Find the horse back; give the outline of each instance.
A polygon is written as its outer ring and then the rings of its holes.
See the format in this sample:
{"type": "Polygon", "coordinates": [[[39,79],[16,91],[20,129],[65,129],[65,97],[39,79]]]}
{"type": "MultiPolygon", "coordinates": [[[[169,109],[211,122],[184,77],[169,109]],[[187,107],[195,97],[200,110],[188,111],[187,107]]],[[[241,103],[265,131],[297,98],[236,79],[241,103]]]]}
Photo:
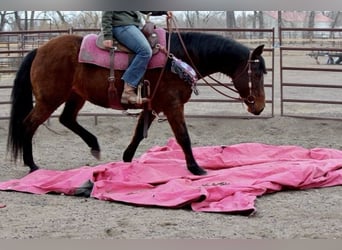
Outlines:
{"type": "Polygon", "coordinates": [[[51,91],[51,93],[55,91],[66,94],[70,92],[71,86],[74,80],[74,76],[78,66],[78,53],[82,40],[82,36],[72,35],[63,35],[52,39],[38,48],[36,56],[32,64],[31,71],[32,87],[35,94],[44,92],[44,94],[51,91]]]}
{"type": "Polygon", "coordinates": [[[75,61],[77,62],[78,53],[82,42],[83,37],[78,35],[61,35],[50,40],[42,46],[38,48],[38,56],[42,57],[43,58],[45,63],[49,63],[49,59],[51,59],[51,61],[56,61],[60,62],[60,60],[69,61],[75,61]]]}

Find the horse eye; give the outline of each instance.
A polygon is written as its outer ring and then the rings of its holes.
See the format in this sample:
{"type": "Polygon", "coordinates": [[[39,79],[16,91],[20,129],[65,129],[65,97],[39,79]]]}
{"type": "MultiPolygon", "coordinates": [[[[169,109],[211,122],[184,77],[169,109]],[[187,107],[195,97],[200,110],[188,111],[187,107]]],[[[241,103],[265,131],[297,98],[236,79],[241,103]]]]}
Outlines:
{"type": "Polygon", "coordinates": [[[251,95],[249,95],[246,99],[246,101],[250,104],[254,104],[255,102],[255,97],[251,95]]]}

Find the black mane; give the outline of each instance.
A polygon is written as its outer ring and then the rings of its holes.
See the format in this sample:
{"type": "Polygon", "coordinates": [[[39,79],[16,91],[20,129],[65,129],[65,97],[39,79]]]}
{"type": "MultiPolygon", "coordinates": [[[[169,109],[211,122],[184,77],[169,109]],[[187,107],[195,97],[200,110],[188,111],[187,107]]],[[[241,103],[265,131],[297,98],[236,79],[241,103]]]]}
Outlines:
{"type": "MultiPolygon", "coordinates": [[[[195,65],[203,76],[216,72],[221,72],[230,75],[241,65],[245,63],[248,58],[249,52],[250,50],[244,45],[230,38],[215,34],[195,32],[184,32],[180,34],[182,39],[191,58],[195,65]]],[[[171,35],[171,46],[170,52],[179,58],[190,64],[179,38],[178,34],[174,32],[171,35]]]]}

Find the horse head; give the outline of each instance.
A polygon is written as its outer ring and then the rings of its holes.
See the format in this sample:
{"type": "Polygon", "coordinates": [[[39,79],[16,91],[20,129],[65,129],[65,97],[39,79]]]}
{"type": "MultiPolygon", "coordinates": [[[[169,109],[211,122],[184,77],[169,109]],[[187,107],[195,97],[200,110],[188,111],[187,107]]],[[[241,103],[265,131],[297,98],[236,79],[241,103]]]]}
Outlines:
{"type": "Polygon", "coordinates": [[[263,111],[266,102],[265,98],[264,85],[264,74],[267,73],[264,59],[261,55],[264,49],[264,45],[260,45],[251,52],[250,52],[248,57],[246,61],[243,66],[238,68],[236,73],[232,79],[235,87],[238,91],[242,99],[247,106],[249,112],[255,115],[259,115],[263,111]]]}

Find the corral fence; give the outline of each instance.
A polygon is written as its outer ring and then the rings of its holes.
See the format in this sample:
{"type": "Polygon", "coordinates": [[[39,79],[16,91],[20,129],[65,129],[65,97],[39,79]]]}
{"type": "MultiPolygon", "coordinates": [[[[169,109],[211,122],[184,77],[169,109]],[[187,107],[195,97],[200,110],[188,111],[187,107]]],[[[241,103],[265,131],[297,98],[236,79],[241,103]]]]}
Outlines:
{"type": "MultiPolygon", "coordinates": [[[[228,99],[214,91],[201,80],[198,82],[199,96],[193,95],[189,102],[185,106],[185,113],[187,117],[222,118],[234,117],[237,118],[269,118],[274,116],[274,52],[275,36],[274,29],[178,29],[181,31],[197,31],[210,33],[214,33],[233,38],[246,45],[252,49],[261,44],[265,44],[264,55],[266,62],[268,73],[265,78],[266,103],[266,107],[261,116],[254,116],[248,113],[242,103],[232,99],[228,99]]],[[[60,30],[30,31],[6,32],[0,32],[0,119],[8,119],[10,110],[10,95],[15,74],[23,58],[29,51],[42,45],[54,37],[64,34],[74,34],[85,35],[91,33],[99,33],[98,29],[72,29],[60,30]]],[[[106,109],[87,103],[78,115],[83,116],[93,116],[96,122],[98,117],[103,116],[116,116],[127,115],[119,111],[106,109]]],[[[215,74],[213,77],[225,84],[232,86],[231,79],[221,74],[215,74]]],[[[221,86],[210,79],[205,79],[218,89],[226,92],[221,86]]],[[[63,106],[52,115],[57,117],[63,106]]],[[[226,93],[233,96],[236,93],[226,93]]]]}
{"type": "Polygon", "coordinates": [[[281,116],[305,118],[342,120],[342,73],[342,67],[341,63],[342,55],[342,29],[327,29],[279,28],[280,56],[280,86],[281,116]]]}

